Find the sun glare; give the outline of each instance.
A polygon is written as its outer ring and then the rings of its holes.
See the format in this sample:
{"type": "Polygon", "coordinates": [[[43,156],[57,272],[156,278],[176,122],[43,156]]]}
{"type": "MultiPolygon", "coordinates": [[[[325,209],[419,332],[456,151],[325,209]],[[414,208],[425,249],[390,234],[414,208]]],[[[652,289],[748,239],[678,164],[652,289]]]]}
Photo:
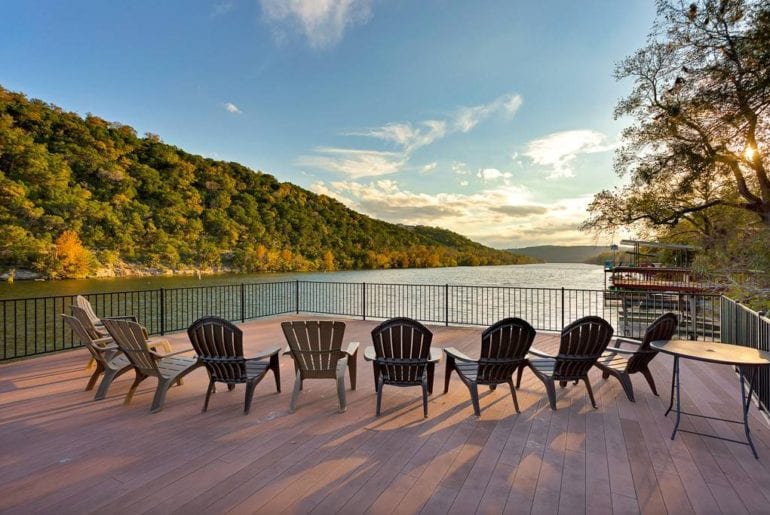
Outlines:
{"type": "Polygon", "coordinates": [[[747,146],[744,152],[744,155],[747,161],[753,161],[754,155],[755,155],[755,151],[753,147],[751,146],[747,146]]]}

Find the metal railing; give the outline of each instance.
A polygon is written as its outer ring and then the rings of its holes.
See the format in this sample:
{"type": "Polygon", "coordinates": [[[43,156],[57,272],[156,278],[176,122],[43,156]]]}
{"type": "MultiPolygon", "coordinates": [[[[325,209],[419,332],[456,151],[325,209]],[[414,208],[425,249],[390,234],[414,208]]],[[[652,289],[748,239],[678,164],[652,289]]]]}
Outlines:
{"type": "MultiPolygon", "coordinates": [[[[663,294],[658,292],[585,290],[561,288],[522,288],[516,287],[286,281],[275,282],[85,294],[100,317],[134,314],[152,335],[183,330],[203,315],[216,315],[235,322],[289,313],[305,313],[376,319],[405,316],[429,323],[487,326],[505,317],[519,317],[529,321],[537,330],[558,331],[575,319],[589,315],[601,316],[612,324],[619,336],[640,337],[649,323],[664,312],[673,311],[680,316],[679,338],[718,340],[720,327],[720,296],[712,294],[663,294]]],[[[1,361],[77,347],[78,343],[59,315],[68,312],[75,299],[72,295],[20,299],[0,300],[0,326],[3,330],[0,352],[1,361]]]]}
{"type": "MultiPolygon", "coordinates": [[[[765,351],[770,351],[770,319],[763,315],[729,298],[721,297],[721,338],[723,342],[754,348],[765,351]]],[[[758,371],[754,386],[758,402],[761,408],[767,413],[770,406],[770,369],[763,367],[758,371]]]]}

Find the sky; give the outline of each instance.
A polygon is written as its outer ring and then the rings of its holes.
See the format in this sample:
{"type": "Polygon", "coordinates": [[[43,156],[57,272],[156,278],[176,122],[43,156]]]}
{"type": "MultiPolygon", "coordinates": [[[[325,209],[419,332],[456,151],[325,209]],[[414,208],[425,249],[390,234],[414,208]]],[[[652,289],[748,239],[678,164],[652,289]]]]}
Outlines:
{"type": "Polygon", "coordinates": [[[131,125],[141,134],[149,132],[189,152],[240,163],[340,201],[359,212],[395,223],[440,226],[499,249],[545,244],[611,244],[614,237],[577,231],[594,193],[623,184],[612,168],[613,152],[629,119],[613,119],[614,106],[634,85],[613,79],[614,65],[644,44],[655,17],[653,0],[541,0],[203,0],[167,1],[0,0],[0,85],[55,104],[65,109],[131,125]]]}

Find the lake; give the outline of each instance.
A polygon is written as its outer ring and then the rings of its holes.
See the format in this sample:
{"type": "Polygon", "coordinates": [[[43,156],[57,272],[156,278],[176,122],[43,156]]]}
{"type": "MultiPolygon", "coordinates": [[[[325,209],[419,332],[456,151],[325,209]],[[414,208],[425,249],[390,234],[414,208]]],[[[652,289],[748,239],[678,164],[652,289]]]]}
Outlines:
{"type": "Polygon", "coordinates": [[[330,272],[292,273],[228,274],[204,276],[199,279],[194,276],[168,276],[42,281],[16,281],[12,284],[0,282],[0,299],[66,295],[86,293],[147,290],[152,289],[288,281],[294,280],[361,283],[404,284],[417,284],[524,287],[533,288],[558,288],[600,290],[604,289],[604,277],[603,268],[597,265],[562,263],[469,267],[457,267],[414,269],[367,270],[330,272]]]}

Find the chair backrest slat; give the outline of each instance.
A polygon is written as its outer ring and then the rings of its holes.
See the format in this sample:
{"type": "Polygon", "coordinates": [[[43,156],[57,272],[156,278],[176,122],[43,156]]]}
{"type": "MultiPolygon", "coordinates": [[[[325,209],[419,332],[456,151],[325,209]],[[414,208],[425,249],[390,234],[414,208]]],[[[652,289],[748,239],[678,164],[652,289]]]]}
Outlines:
{"type": "Polygon", "coordinates": [[[670,340],[676,331],[678,324],[678,317],[673,313],[665,313],[656,319],[648,326],[637,350],[641,351],[631,357],[627,367],[627,373],[633,373],[645,369],[649,363],[657,354],[654,350],[650,348],[650,343],[654,341],[670,340]]]}
{"type": "Polygon", "coordinates": [[[282,323],[281,326],[295,362],[303,378],[335,378],[338,361],[345,355],[341,350],[344,338],[345,324],[339,321],[292,321],[282,323]]]}
{"type": "Polygon", "coordinates": [[[230,322],[219,317],[208,316],[195,321],[187,330],[188,336],[200,362],[204,364],[212,380],[229,383],[242,383],[247,381],[246,366],[246,360],[243,353],[243,334],[242,330],[230,322]]]}
{"type": "Polygon", "coordinates": [[[104,335],[98,332],[93,320],[88,314],[87,310],[77,305],[71,305],[71,315],[78,320],[91,339],[96,340],[104,335]]]}
{"type": "Polygon", "coordinates": [[[388,383],[404,385],[411,384],[421,384],[427,367],[432,339],[432,333],[420,323],[409,318],[399,317],[385,321],[374,329],[371,333],[376,356],[376,362],[380,368],[380,373],[384,383],[388,383]]]}
{"type": "Polygon", "coordinates": [[[142,373],[149,376],[159,377],[161,375],[155,358],[151,352],[147,344],[146,331],[139,323],[128,320],[104,319],[103,321],[106,328],[110,335],[132,364],[142,373]]]}
{"type": "Polygon", "coordinates": [[[606,320],[595,316],[588,316],[575,321],[564,328],[561,334],[560,348],[556,360],[554,375],[556,379],[570,380],[582,378],[594,364],[598,358],[604,352],[612,337],[614,330],[606,320]]]}
{"type": "Polygon", "coordinates": [[[527,322],[519,318],[507,318],[499,321],[485,330],[482,334],[481,354],[479,359],[478,376],[478,382],[495,382],[508,380],[524,359],[535,338],[536,330],[527,322]]]}
{"type": "Polygon", "coordinates": [[[95,325],[101,322],[99,317],[96,314],[89,300],[85,297],[81,295],[77,295],[75,298],[75,306],[76,306],[84,310],[87,316],[93,325],[95,325]]]}
{"type": "Polygon", "coordinates": [[[102,350],[97,348],[93,338],[91,336],[86,330],[77,318],[65,314],[61,314],[62,317],[72,330],[79,340],[89,351],[96,361],[106,366],[106,359],[102,350]]]}

